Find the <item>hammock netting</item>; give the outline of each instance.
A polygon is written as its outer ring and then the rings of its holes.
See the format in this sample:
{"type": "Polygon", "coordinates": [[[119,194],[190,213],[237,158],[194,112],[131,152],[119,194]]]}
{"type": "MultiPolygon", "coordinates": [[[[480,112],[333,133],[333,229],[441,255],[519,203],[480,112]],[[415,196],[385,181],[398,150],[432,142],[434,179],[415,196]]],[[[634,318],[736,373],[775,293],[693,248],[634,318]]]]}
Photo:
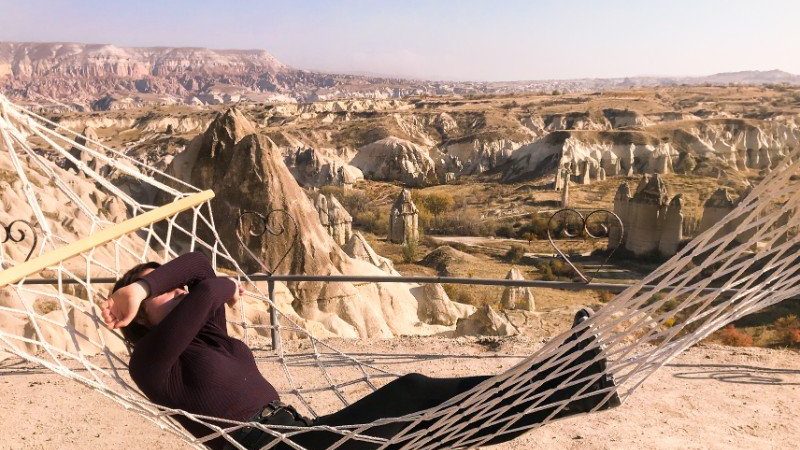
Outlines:
{"type": "MultiPolygon", "coordinates": [[[[598,394],[625,399],[655,371],[679,353],[738,318],[800,294],[797,225],[799,158],[787,155],[770,175],[751,189],[726,217],[692,240],[680,252],[635,285],[622,292],[584,322],[558,336],[522,362],[441,405],[408,415],[359,425],[321,428],[342,436],[331,448],[347,448],[348,442],[371,442],[378,448],[426,449],[479,447],[495,436],[537,427],[557,419],[568,403],[599,392],[586,389],[604,374],[578,376],[587,367],[604,358],[617,384],[598,394]],[[388,440],[369,435],[371,429],[389,423],[402,423],[402,431],[388,440]],[[522,415],[543,411],[542,420],[535,424],[519,425],[522,415]],[[578,385],[569,398],[554,400],[553,391],[578,385]],[[577,341],[589,339],[590,345],[578,352],[568,342],[577,335],[577,341]],[[489,437],[478,432],[489,426],[494,430],[489,437]]],[[[128,234],[116,237],[1,288],[0,305],[0,349],[85,385],[200,448],[211,439],[222,437],[239,449],[229,434],[245,426],[258,427],[275,438],[264,449],[283,443],[294,449],[304,449],[292,438],[315,429],[272,426],[201,416],[153,404],[136,389],[127,374],[128,350],[117,333],[106,328],[96,308],[107,288],[92,283],[93,278],[118,276],[137,263],[150,260],[165,261],[185,251],[201,250],[209,254],[215,267],[223,267],[243,281],[249,280],[216,233],[209,199],[128,234]],[[199,440],[188,433],[173,418],[179,414],[206,425],[215,432],[199,440]],[[58,280],[55,284],[36,284],[31,281],[44,277],[58,280]]],[[[32,256],[42,256],[114,225],[113,210],[121,207],[127,219],[198,193],[197,189],[123,153],[86,138],[0,96],[0,143],[3,189],[13,189],[23,200],[12,209],[5,205],[3,223],[22,218],[36,225],[39,237],[32,256]],[[88,193],[76,179],[89,180],[94,191],[88,193]],[[88,155],[101,164],[91,167],[79,154],[88,155]],[[62,169],[67,160],[78,174],[62,169]]],[[[399,374],[352,357],[317,339],[288,317],[281,317],[279,330],[307,340],[305,353],[285,354],[282,348],[273,349],[282,372],[268,374],[268,380],[289,388],[280,393],[285,401],[316,417],[320,395],[331,395],[344,407],[399,374]],[[317,371],[312,381],[297,382],[297,366],[317,371]]],[[[274,325],[247,321],[243,303],[241,318],[230,325],[241,328],[244,341],[255,346],[274,325]]],[[[24,261],[26,252],[18,247],[34,243],[28,234],[20,243],[10,242],[0,246],[0,262],[6,270],[24,261]]],[[[254,282],[245,295],[251,301],[270,302],[267,291],[254,282]]]]}

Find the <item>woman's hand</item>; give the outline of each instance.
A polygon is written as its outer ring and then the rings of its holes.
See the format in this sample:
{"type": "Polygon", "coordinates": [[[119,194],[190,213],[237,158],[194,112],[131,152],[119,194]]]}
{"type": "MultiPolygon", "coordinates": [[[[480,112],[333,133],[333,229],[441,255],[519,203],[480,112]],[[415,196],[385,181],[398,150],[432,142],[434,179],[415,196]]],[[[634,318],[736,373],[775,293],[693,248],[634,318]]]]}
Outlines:
{"type": "Polygon", "coordinates": [[[101,314],[105,323],[111,328],[115,329],[129,325],[135,317],[142,302],[146,299],[148,294],[147,289],[143,282],[137,281],[114,292],[105,301],[101,303],[101,314]]]}
{"type": "Polygon", "coordinates": [[[236,289],[234,295],[226,303],[229,307],[233,307],[239,301],[240,297],[244,294],[245,290],[241,283],[235,279],[234,282],[236,285],[236,289]]]}

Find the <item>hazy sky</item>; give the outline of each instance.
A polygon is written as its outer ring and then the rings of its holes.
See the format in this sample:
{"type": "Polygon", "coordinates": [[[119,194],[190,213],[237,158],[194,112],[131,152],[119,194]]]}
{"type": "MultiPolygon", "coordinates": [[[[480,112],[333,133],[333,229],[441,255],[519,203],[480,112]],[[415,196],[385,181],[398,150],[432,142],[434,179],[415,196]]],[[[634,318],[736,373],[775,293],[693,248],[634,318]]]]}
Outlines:
{"type": "Polygon", "coordinates": [[[198,46],[216,48],[264,48],[290,66],[334,72],[367,73],[436,79],[473,80],[504,80],[651,75],[702,75],[725,71],[780,69],[800,74],[800,0],[661,0],[597,1],[473,0],[428,1],[332,0],[327,1],[185,0],[140,0],[120,1],[0,0],[0,40],[109,43],[121,46],[198,46]]]}

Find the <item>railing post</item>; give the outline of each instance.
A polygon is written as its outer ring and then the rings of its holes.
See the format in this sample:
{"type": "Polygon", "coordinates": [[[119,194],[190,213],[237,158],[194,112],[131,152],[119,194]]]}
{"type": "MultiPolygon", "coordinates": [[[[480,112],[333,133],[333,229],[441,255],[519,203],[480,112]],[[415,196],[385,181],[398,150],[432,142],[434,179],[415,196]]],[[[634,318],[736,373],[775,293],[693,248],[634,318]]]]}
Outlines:
{"type": "Polygon", "coordinates": [[[268,295],[270,303],[270,310],[269,308],[271,331],[271,338],[273,350],[278,352],[281,347],[281,342],[278,313],[275,304],[275,299],[274,295],[275,287],[275,283],[272,279],[267,281],[268,287],[268,295]]]}

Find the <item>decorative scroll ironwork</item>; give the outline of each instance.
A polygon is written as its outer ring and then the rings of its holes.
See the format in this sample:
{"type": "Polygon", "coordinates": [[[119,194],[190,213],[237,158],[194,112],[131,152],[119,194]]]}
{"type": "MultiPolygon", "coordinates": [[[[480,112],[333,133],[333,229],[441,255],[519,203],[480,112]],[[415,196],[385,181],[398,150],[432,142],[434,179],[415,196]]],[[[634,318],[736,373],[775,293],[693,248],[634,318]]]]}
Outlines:
{"type": "Polygon", "coordinates": [[[239,216],[237,224],[237,238],[244,251],[259,264],[263,271],[268,275],[272,275],[277,268],[284,262],[297,244],[299,237],[299,228],[297,222],[292,215],[285,210],[281,209],[275,209],[265,214],[258,212],[249,210],[242,212],[239,216]],[[273,267],[269,267],[265,261],[250,250],[246,244],[244,239],[243,232],[246,232],[249,236],[256,237],[267,235],[275,237],[281,236],[292,232],[291,240],[284,253],[282,253],[273,267]],[[282,216],[283,220],[279,220],[282,216]]]}
{"type": "Polygon", "coordinates": [[[599,272],[607,266],[610,259],[622,243],[624,228],[622,221],[614,212],[604,209],[594,210],[585,215],[575,209],[566,208],[557,211],[550,216],[547,228],[548,240],[557,253],[568,264],[584,283],[590,283],[599,272]],[[556,244],[553,237],[554,221],[558,215],[565,216],[557,230],[562,237],[573,238],[584,236],[591,239],[611,238],[610,234],[611,226],[619,226],[619,235],[614,242],[609,242],[610,250],[606,258],[589,278],[578,268],[556,244]],[[601,214],[606,214],[605,220],[590,221],[592,217],[601,214]],[[611,218],[617,223],[608,225],[611,218]],[[568,220],[571,216],[578,220],[568,220]]]}
{"type": "Polygon", "coordinates": [[[0,240],[0,245],[8,242],[19,243],[24,241],[28,235],[25,229],[18,227],[23,225],[30,229],[31,236],[33,241],[24,261],[27,261],[30,259],[38,244],[38,237],[34,225],[25,220],[18,219],[11,222],[7,225],[0,224],[4,234],[0,240]],[[13,227],[18,226],[16,229],[13,227]]]}

